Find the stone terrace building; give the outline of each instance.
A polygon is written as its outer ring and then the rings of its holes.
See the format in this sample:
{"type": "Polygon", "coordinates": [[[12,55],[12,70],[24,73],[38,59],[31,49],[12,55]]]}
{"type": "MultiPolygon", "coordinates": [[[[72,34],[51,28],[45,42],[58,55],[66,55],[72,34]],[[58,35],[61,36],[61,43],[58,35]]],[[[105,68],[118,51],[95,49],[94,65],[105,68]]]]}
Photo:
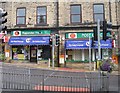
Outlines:
{"type": "MultiPolygon", "coordinates": [[[[98,0],[97,1],[93,0],[86,2],[86,0],[75,0],[74,2],[70,1],[66,2],[59,0],[57,1],[59,2],[1,2],[0,4],[3,9],[8,12],[8,16],[7,17],[8,21],[6,25],[8,26],[7,32],[9,33],[5,36],[11,37],[7,43],[6,41],[5,52],[7,52],[11,54],[6,58],[10,59],[15,60],[26,60],[30,62],[39,62],[37,61],[52,59],[52,48],[50,44],[51,36],[55,37],[54,36],[55,34],[59,34],[60,36],[60,42],[59,46],[55,46],[55,56],[56,62],[60,63],[73,62],[89,62],[89,58],[92,61],[98,59],[98,52],[96,44],[94,49],[91,45],[91,47],[89,47],[89,43],[91,43],[91,39],[93,36],[93,29],[95,29],[97,25],[97,20],[100,19],[100,27],[101,27],[100,31],[100,35],[101,39],[102,39],[102,23],[105,19],[108,22],[112,22],[112,32],[115,32],[116,36],[118,35],[120,25],[118,21],[118,19],[119,15],[117,11],[119,6],[118,2],[113,1],[109,2],[109,0],[104,1],[98,0]],[[56,60],[58,59],[59,61],[56,60]]],[[[116,50],[118,49],[118,40],[115,40],[116,44],[115,48],[112,47],[112,43],[111,40],[105,40],[107,41],[101,40],[101,53],[101,58],[109,57],[113,57],[116,61],[117,62],[116,50]]]]}
{"type": "Polygon", "coordinates": [[[10,39],[5,48],[5,50],[9,52],[10,54],[10,59],[15,60],[27,60],[31,62],[37,62],[37,60],[43,60],[41,59],[48,60],[50,57],[51,59],[51,48],[49,44],[49,39],[52,32],[54,33],[55,31],[57,19],[56,16],[56,3],[52,2],[14,2],[1,2],[2,6],[8,13],[7,19],[8,19],[7,25],[8,27],[8,34],[6,34],[10,36],[10,39]],[[30,45],[30,42],[34,42],[32,43],[30,45]]]}

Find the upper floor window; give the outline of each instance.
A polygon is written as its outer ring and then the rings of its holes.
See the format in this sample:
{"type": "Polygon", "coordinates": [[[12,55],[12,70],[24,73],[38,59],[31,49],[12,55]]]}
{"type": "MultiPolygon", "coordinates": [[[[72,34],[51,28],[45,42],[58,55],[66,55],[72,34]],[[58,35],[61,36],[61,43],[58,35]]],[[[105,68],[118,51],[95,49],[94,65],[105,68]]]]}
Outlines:
{"type": "Polygon", "coordinates": [[[94,22],[97,22],[98,18],[100,21],[104,21],[104,5],[102,4],[94,4],[93,8],[94,12],[93,11],[94,17],[94,22]]]}
{"type": "Polygon", "coordinates": [[[26,8],[17,8],[17,13],[16,24],[19,25],[25,25],[26,23],[26,8]]]}
{"type": "Polygon", "coordinates": [[[47,22],[47,10],[46,6],[40,6],[38,7],[37,8],[37,24],[46,24],[47,22]]]}
{"type": "Polygon", "coordinates": [[[70,14],[71,18],[71,23],[81,23],[81,17],[82,17],[81,13],[82,15],[81,10],[81,5],[71,5],[71,11],[70,9],[71,15],[70,14]]]}

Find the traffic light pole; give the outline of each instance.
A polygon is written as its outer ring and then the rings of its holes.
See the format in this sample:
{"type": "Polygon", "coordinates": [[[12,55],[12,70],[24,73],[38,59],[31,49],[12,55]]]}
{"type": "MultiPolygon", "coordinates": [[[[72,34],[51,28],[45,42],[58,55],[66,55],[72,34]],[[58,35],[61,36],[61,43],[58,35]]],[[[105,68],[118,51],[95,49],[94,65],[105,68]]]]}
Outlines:
{"type": "Polygon", "coordinates": [[[98,40],[98,60],[101,60],[101,50],[100,37],[100,20],[98,18],[97,24],[97,28],[98,40]]]}
{"type": "MultiPolygon", "coordinates": [[[[7,22],[7,18],[4,17],[7,16],[7,12],[5,11],[1,8],[0,9],[0,33],[3,32],[1,33],[5,33],[5,32],[7,28],[7,26],[3,25],[7,22]]],[[[2,46],[1,45],[2,51],[1,51],[3,56],[4,54],[5,56],[4,52],[4,49],[5,45],[4,47],[2,46]]],[[[1,59],[4,60],[4,58],[1,59]]],[[[3,43],[2,41],[1,43],[3,43]]]]}

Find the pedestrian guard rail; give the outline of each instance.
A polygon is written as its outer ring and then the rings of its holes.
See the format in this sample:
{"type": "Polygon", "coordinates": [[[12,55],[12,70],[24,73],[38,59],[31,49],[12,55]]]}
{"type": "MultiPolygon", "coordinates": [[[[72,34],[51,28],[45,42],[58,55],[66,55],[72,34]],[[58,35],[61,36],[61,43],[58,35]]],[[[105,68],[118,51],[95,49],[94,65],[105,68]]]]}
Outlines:
{"type": "Polygon", "coordinates": [[[103,75],[100,73],[96,75],[95,74],[91,72],[87,72],[83,74],[79,74],[79,72],[67,72],[64,75],[65,72],[49,70],[39,69],[21,68],[17,68],[13,69],[13,68],[2,67],[0,73],[1,78],[2,76],[2,84],[1,88],[4,89],[17,90],[36,91],[41,91],[41,93],[47,93],[49,91],[50,93],[54,91],[55,92],[56,90],[56,93],[63,92],[68,92],[79,93],[86,92],[103,91],[108,91],[109,89],[109,80],[107,75],[103,75]]]}

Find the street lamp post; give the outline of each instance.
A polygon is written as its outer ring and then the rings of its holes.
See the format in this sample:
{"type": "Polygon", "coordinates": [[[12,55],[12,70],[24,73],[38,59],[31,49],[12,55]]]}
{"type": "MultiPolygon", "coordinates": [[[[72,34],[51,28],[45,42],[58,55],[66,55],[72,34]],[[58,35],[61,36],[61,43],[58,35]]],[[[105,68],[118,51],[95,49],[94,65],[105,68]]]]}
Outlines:
{"type": "Polygon", "coordinates": [[[91,63],[91,42],[90,33],[89,36],[89,66],[90,72],[92,70],[91,63]]]}
{"type": "Polygon", "coordinates": [[[98,40],[98,60],[101,60],[101,50],[100,37],[100,20],[98,18],[97,24],[97,28],[98,40]]]}

